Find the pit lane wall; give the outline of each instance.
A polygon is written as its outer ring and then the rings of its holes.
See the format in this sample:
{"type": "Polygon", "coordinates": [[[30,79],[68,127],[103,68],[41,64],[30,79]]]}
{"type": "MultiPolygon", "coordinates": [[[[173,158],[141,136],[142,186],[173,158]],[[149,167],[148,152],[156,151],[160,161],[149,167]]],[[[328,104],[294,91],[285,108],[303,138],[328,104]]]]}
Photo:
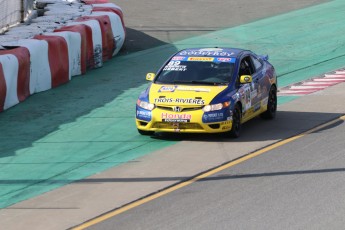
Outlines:
{"type": "Polygon", "coordinates": [[[118,6],[105,0],[86,0],[82,1],[68,0],[40,0],[36,3],[44,8],[44,15],[33,19],[29,25],[19,25],[7,31],[4,35],[0,35],[0,112],[9,108],[23,101],[32,94],[48,90],[69,82],[73,76],[83,75],[90,70],[102,67],[103,63],[116,55],[123,45],[125,38],[125,28],[122,9],[118,6]]]}

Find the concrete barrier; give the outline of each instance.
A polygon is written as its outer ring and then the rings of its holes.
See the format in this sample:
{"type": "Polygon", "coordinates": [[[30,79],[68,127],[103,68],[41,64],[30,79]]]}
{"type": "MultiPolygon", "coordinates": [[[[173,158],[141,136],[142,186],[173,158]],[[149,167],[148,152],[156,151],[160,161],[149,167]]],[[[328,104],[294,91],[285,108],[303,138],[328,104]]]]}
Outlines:
{"type": "Polygon", "coordinates": [[[0,57],[0,111],[1,113],[4,109],[4,106],[6,98],[7,89],[6,84],[5,77],[3,69],[1,59],[1,55],[0,57]]]}
{"type": "Polygon", "coordinates": [[[100,15],[98,16],[86,16],[78,18],[76,21],[78,21],[97,20],[99,23],[102,35],[102,58],[103,62],[104,62],[112,58],[112,55],[115,50],[115,43],[110,20],[109,16],[105,15],[100,15]]]}
{"type": "Polygon", "coordinates": [[[125,29],[122,24],[121,19],[119,15],[114,13],[115,12],[96,11],[93,11],[91,15],[94,16],[107,15],[109,18],[111,23],[111,27],[113,35],[113,39],[115,43],[115,49],[112,55],[113,56],[115,56],[120,50],[124,43],[125,39],[125,29]]]}
{"type": "Polygon", "coordinates": [[[2,74],[5,81],[6,89],[6,93],[5,100],[1,99],[1,101],[4,101],[3,109],[9,108],[26,99],[30,94],[29,86],[30,82],[30,56],[29,52],[26,48],[22,47],[12,49],[4,50],[0,50],[0,62],[2,66],[2,74]]]}
{"type": "Polygon", "coordinates": [[[93,7],[92,11],[95,12],[97,11],[110,12],[116,13],[120,17],[122,25],[125,31],[125,25],[124,20],[123,13],[122,9],[120,7],[113,3],[106,3],[104,4],[94,4],[92,5],[93,7]]]}
{"type": "Polygon", "coordinates": [[[62,37],[58,36],[40,35],[35,35],[34,39],[47,41],[48,45],[48,57],[51,74],[52,84],[52,88],[54,88],[60,85],[68,82],[70,78],[69,75],[69,63],[68,46],[66,40],[62,37]]]}
{"type": "Polygon", "coordinates": [[[30,54],[30,94],[41,92],[46,90],[51,89],[52,82],[51,77],[51,73],[48,58],[48,44],[45,40],[27,39],[20,39],[20,40],[9,42],[4,43],[5,47],[24,47],[28,49],[30,54]]]}
{"type": "Polygon", "coordinates": [[[49,22],[61,23],[65,23],[70,20],[72,20],[73,17],[70,15],[62,15],[56,16],[56,15],[54,16],[43,16],[33,19],[32,18],[32,22],[36,23],[49,22]]]}
{"type": "Polygon", "coordinates": [[[89,5],[93,4],[102,3],[109,3],[109,1],[107,0],[82,0],[82,2],[86,3],[84,4],[89,4],[89,5]]]}
{"type": "Polygon", "coordinates": [[[4,35],[0,35],[0,72],[0,112],[26,99],[29,95],[56,87],[69,81],[73,76],[85,74],[87,70],[101,67],[104,61],[107,61],[117,54],[124,44],[126,33],[123,17],[122,9],[116,5],[106,0],[84,0],[85,5],[76,0],[69,2],[58,0],[40,0],[37,2],[45,5],[46,9],[45,14],[50,16],[44,16],[33,19],[31,25],[22,25],[12,28],[4,35]]]}
{"type": "Polygon", "coordinates": [[[67,26],[80,25],[86,25],[89,29],[87,30],[91,31],[92,35],[87,37],[88,43],[88,44],[92,44],[92,50],[90,55],[92,55],[88,57],[87,69],[89,69],[98,68],[103,66],[102,53],[102,34],[100,25],[98,21],[93,19],[94,20],[80,20],[67,23],[67,26]]]}
{"type": "Polygon", "coordinates": [[[87,69],[87,63],[91,61],[90,60],[92,56],[93,51],[92,38],[92,30],[88,26],[81,24],[79,25],[65,26],[61,28],[54,30],[54,32],[59,32],[66,31],[75,32],[80,34],[81,41],[80,46],[80,68],[81,74],[85,74],[87,69]]]}
{"type": "Polygon", "coordinates": [[[14,55],[10,54],[0,54],[0,65],[1,63],[3,73],[2,73],[5,84],[5,85],[6,86],[1,88],[5,88],[5,96],[0,100],[4,102],[3,103],[2,110],[5,110],[19,103],[19,101],[17,93],[17,84],[18,76],[19,64],[17,59],[14,55]]]}
{"type": "Polygon", "coordinates": [[[62,31],[60,32],[49,33],[45,33],[42,35],[49,36],[59,36],[65,39],[65,40],[67,44],[68,55],[69,67],[69,80],[71,80],[71,77],[74,76],[81,75],[81,37],[79,33],[67,31],[62,31]]]}

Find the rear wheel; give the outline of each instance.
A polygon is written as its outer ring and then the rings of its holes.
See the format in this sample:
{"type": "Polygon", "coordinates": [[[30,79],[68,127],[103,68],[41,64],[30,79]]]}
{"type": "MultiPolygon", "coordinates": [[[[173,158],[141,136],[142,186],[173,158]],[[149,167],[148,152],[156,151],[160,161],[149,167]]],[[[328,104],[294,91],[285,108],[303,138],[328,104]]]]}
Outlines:
{"type": "Polygon", "coordinates": [[[154,133],[154,131],[146,131],[138,129],[138,132],[142,135],[153,135],[154,133]]]}
{"type": "Polygon", "coordinates": [[[276,115],[277,107],[277,90],[275,86],[272,86],[270,90],[268,100],[267,107],[267,111],[261,114],[261,117],[265,119],[274,119],[276,115]]]}
{"type": "Polygon", "coordinates": [[[229,132],[229,136],[233,138],[238,138],[240,136],[241,126],[241,110],[239,105],[237,104],[236,104],[233,110],[232,119],[232,127],[230,131],[229,132]]]}

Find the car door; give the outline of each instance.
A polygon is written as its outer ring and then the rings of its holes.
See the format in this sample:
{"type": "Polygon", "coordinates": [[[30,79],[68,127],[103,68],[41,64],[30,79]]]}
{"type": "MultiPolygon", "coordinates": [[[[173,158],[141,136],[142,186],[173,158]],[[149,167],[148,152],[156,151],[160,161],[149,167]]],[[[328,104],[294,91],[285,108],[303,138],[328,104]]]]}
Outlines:
{"type": "Polygon", "coordinates": [[[245,99],[243,107],[243,112],[244,120],[250,119],[250,118],[255,115],[253,114],[260,109],[261,101],[260,95],[258,94],[258,90],[260,79],[262,78],[262,74],[256,70],[255,65],[254,67],[253,61],[250,54],[248,54],[243,56],[240,62],[239,69],[239,77],[242,75],[248,75],[252,76],[253,81],[251,83],[245,84],[242,86],[243,88],[245,99]]]}
{"type": "Polygon", "coordinates": [[[264,77],[265,77],[263,70],[263,65],[261,61],[254,55],[250,55],[251,63],[253,68],[252,79],[253,77],[254,88],[252,94],[255,95],[252,102],[253,103],[253,107],[254,113],[260,110],[261,108],[261,103],[264,98],[263,92],[263,88],[265,81],[264,77]]]}

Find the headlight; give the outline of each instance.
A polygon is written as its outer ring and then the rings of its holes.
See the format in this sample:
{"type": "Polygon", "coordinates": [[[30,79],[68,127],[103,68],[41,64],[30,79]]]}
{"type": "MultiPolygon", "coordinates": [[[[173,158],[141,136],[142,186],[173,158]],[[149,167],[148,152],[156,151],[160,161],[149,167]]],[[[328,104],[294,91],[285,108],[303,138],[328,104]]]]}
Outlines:
{"type": "Polygon", "coordinates": [[[138,99],[137,101],[137,105],[142,108],[147,110],[151,110],[150,111],[154,109],[155,107],[155,105],[145,101],[142,101],[138,99]]]}
{"type": "Polygon", "coordinates": [[[211,105],[207,105],[203,107],[203,111],[206,112],[214,111],[223,109],[224,108],[229,107],[231,103],[229,102],[223,102],[225,103],[220,103],[211,105]]]}

